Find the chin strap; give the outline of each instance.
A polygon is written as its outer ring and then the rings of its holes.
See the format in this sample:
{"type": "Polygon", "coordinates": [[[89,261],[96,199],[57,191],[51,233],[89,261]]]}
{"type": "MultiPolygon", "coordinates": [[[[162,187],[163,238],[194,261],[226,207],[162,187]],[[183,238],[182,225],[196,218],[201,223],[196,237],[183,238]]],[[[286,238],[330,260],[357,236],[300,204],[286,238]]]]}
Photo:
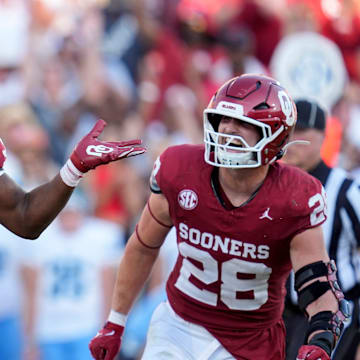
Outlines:
{"type": "Polygon", "coordinates": [[[295,144],[310,145],[310,141],[304,140],[293,140],[295,141],[291,141],[284,145],[283,150],[286,151],[286,149],[290,146],[295,144]]]}
{"type": "Polygon", "coordinates": [[[288,147],[295,144],[310,145],[310,142],[305,140],[296,140],[289,142],[286,144],[284,146],[277,154],[270,163],[271,163],[280,159],[285,155],[288,147]]]}
{"type": "Polygon", "coordinates": [[[304,140],[293,140],[295,141],[291,141],[284,145],[283,150],[282,148],[283,154],[283,156],[286,152],[288,147],[289,147],[296,144],[309,145],[310,145],[310,141],[304,140]]]}

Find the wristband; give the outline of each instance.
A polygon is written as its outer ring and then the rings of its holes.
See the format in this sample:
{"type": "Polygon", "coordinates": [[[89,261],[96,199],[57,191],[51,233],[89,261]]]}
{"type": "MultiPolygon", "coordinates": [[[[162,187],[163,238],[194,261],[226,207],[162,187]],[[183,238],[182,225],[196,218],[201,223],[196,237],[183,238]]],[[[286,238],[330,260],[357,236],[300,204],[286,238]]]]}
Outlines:
{"type": "Polygon", "coordinates": [[[111,310],[108,319],[108,321],[115,324],[125,327],[126,319],[127,319],[127,315],[117,312],[113,310],[111,310]]]}
{"type": "Polygon", "coordinates": [[[82,177],[83,177],[83,173],[78,170],[74,165],[70,159],[68,159],[64,166],[61,168],[60,173],[62,180],[65,184],[71,187],[76,187],[79,183],[82,177]]]}
{"type": "Polygon", "coordinates": [[[313,336],[309,342],[308,345],[314,345],[319,347],[323,349],[329,356],[330,358],[333,348],[334,348],[336,343],[334,337],[334,336],[331,332],[327,331],[319,333],[318,333],[313,336]]]}

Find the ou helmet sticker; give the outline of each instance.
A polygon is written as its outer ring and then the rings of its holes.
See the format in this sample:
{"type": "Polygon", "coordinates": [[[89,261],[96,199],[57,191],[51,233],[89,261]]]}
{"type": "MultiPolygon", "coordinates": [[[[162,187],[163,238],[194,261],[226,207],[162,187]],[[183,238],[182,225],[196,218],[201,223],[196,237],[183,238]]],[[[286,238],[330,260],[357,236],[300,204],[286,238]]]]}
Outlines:
{"type": "Polygon", "coordinates": [[[282,90],[278,92],[278,95],[282,111],[286,117],[286,123],[289,127],[290,126],[294,125],[295,121],[294,111],[292,102],[286,92],[282,90]]]}
{"type": "Polygon", "coordinates": [[[193,190],[185,189],[178,194],[178,200],[179,204],[183,209],[188,210],[193,210],[198,204],[198,197],[196,193],[193,190]]]}

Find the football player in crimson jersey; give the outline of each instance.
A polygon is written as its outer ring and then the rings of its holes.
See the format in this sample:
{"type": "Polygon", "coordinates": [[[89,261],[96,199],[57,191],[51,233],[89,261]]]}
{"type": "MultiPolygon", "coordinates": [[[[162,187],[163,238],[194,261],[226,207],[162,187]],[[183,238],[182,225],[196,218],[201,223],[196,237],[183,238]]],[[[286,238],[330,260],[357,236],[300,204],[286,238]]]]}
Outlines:
{"type": "Polygon", "coordinates": [[[6,159],[6,150],[4,145],[0,138],[0,223],[19,236],[30,239],[36,239],[41,233],[51,222],[62,209],[68,200],[76,186],[86,172],[100,165],[145,152],[145,148],[139,146],[141,140],[136,140],[120,142],[106,142],[98,140],[98,136],[100,135],[106,124],[104,120],[98,120],[93,128],[77,145],[66,163],[54,179],[28,192],[23,191],[3,170],[3,166],[6,159]]]}
{"type": "Polygon", "coordinates": [[[282,156],[288,145],[288,138],[296,122],[296,111],[293,101],[276,80],[260,75],[243,75],[227,81],[214,95],[204,113],[204,145],[183,145],[171,147],[164,151],[155,163],[150,183],[152,193],[137,225],[127,244],[119,269],[108,321],[89,344],[94,359],[113,360],[119,350],[128,312],[148,277],[166,235],[173,225],[177,229],[178,259],[167,282],[168,302],[159,305],[153,315],[142,359],[200,359],[283,360],[285,356],[285,332],[282,316],[286,279],[292,267],[296,273],[296,287],[302,307],[310,325],[305,344],[299,348],[297,360],[329,360],[347,315],[347,305],[336,279],[336,265],[329,258],[325,249],[321,225],[326,219],[325,194],[320,182],[299,169],[275,162],[282,156]]]}

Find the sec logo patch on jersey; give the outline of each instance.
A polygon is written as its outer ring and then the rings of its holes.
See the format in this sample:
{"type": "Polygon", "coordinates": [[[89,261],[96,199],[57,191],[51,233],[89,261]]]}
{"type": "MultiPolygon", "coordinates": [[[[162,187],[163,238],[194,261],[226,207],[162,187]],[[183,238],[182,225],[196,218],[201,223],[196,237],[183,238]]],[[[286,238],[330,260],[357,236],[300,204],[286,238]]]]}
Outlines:
{"type": "Polygon", "coordinates": [[[193,210],[198,204],[198,197],[196,193],[193,190],[185,189],[178,194],[178,202],[181,207],[186,210],[193,210]]]}

